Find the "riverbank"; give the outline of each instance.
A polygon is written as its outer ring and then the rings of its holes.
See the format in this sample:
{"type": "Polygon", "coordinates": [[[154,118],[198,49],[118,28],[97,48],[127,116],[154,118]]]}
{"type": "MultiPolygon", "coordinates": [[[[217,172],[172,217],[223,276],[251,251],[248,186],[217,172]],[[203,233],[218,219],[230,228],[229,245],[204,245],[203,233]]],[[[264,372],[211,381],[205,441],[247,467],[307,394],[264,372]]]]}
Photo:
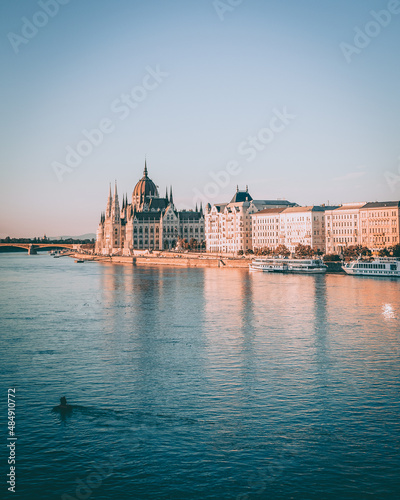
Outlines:
{"type": "MultiPolygon", "coordinates": [[[[186,267],[194,267],[248,268],[249,264],[254,257],[243,257],[239,258],[202,254],[194,254],[196,255],[173,253],[175,254],[160,253],[156,255],[116,256],[106,256],[82,254],[77,253],[72,256],[76,259],[88,261],[94,261],[107,263],[120,264],[139,266],[149,266],[153,265],[157,266],[186,267]]],[[[337,262],[325,262],[328,266],[328,273],[334,273],[343,272],[341,268],[341,264],[337,262]]]]}
{"type": "Polygon", "coordinates": [[[178,254],[170,255],[163,254],[155,255],[121,256],[104,256],[81,254],[76,253],[72,256],[77,259],[107,263],[143,266],[159,265],[177,267],[213,267],[242,268],[248,268],[250,259],[246,258],[216,257],[217,256],[197,255],[178,254]]]}

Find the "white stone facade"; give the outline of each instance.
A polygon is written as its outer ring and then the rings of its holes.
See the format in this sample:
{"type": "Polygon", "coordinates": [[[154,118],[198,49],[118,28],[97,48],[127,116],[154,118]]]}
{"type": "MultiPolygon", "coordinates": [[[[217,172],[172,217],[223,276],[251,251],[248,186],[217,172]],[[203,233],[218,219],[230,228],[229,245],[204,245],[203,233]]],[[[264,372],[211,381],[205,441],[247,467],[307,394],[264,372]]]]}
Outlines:
{"type": "Polygon", "coordinates": [[[288,208],[280,214],[280,244],[285,245],[293,254],[297,245],[301,244],[323,252],[325,249],[325,240],[324,207],[318,206],[308,206],[304,207],[294,207],[288,208]]]}
{"type": "Polygon", "coordinates": [[[230,202],[222,204],[208,205],[205,211],[205,226],[206,248],[207,252],[229,253],[236,254],[241,251],[245,252],[250,249],[253,249],[253,241],[252,214],[268,207],[285,207],[295,205],[285,200],[253,200],[248,191],[240,191],[239,188],[230,202]]]}

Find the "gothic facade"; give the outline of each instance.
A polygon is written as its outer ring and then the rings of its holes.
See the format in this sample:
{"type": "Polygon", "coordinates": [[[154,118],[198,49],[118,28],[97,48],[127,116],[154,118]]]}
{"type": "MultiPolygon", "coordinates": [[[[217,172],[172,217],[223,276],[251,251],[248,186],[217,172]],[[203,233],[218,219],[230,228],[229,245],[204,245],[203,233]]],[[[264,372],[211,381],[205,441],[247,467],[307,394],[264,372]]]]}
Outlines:
{"type": "Polygon", "coordinates": [[[116,183],[113,195],[110,186],[106,210],[101,216],[100,222],[97,230],[95,252],[104,255],[132,255],[135,250],[160,250],[176,248],[183,239],[188,242],[195,240],[200,245],[205,240],[204,229],[204,219],[202,207],[198,210],[178,211],[174,205],[172,189],[166,192],[165,197],[160,197],[157,186],[148,176],[146,161],[142,178],[137,183],[132,194],[131,203],[128,202],[127,196],[123,197],[122,205],[120,209],[116,183]]]}

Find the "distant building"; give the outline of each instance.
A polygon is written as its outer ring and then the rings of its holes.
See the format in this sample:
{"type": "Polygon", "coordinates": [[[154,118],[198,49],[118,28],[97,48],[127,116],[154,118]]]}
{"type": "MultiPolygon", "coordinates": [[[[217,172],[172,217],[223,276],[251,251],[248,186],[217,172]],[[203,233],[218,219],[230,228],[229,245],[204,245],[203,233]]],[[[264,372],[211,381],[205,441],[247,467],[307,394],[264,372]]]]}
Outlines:
{"type": "Polygon", "coordinates": [[[325,228],[326,248],[325,250],[327,254],[341,254],[346,247],[361,244],[360,223],[360,209],[367,204],[364,202],[359,202],[355,203],[347,203],[333,210],[325,210],[325,228]]]}
{"type": "Polygon", "coordinates": [[[400,243],[399,232],[400,222],[399,213],[400,201],[391,201],[387,202],[378,202],[366,203],[360,210],[360,222],[361,238],[360,242],[362,246],[368,247],[371,251],[377,251],[383,248],[387,248],[400,243]]]}
{"type": "Polygon", "coordinates": [[[240,191],[238,187],[236,192],[232,199],[229,203],[216,204],[212,206],[208,204],[205,213],[205,226],[206,248],[208,252],[231,253],[235,254],[240,251],[246,252],[248,250],[253,248],[252,235],[252,220],[251,215],[268,207],[271,208],[295,206],[286,200],[253,200],[246,187],[246,191],[240,191]]]}
{"type": "Polygon", "coordinates": [[[174,205],[172,190],[163,197],[159,196],[158,188],[148,176],[147,165],[145,161],[143,176],[137,183],[133,191],[130,204],[126,195],[123,199],[122,208],[120,208],[116,183],[113,196],[110,186],[106,209],[102,215],[97,231],[95,249],[96,253],[107,255],[131,255],[135,249],[159,250],[175,248],[180,240],[196,240],[199,245],[204,241],[204,219],[202,207],[193,211],[178,211],[174,205]]]}

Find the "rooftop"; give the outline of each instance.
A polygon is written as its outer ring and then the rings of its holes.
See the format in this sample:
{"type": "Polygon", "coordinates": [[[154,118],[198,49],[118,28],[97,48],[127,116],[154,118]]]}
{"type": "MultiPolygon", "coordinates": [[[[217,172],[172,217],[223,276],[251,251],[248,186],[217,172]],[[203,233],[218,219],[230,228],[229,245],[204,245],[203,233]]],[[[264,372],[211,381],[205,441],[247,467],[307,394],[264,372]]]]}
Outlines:
{"type": "Polygon", "coordinates": [[[400,201],[388,201],[386,202],[370,202],[365,204],[362,208],[365,209],[388,208],[390,207],[394,208],[396,207],[396,208],[400,207],[400,201]]]}
{"type": "Polygon", "coordinates": [[[311,212],[324,212],[326,208],[327,207],[317,206],[306,206],[302,207],[289,207],[284,210],[284,213],[292,213],[311,212]]]}
{"type": "Polygon", "coordinates": [[[288,208],[286,207],[281,207],[277,208],[270,208],[264,209],[251,215],[254,215],[252,216],[259,215],[264,215],[279,213],[280,213],[288,208]]]}

